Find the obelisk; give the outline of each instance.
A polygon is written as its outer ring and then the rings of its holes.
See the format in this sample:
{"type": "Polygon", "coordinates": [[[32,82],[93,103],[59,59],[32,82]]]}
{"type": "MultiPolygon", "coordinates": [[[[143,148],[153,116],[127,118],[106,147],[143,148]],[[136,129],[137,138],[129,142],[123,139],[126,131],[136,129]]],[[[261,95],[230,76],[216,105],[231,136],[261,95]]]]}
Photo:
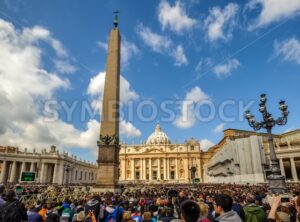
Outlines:
{"type": "Polygon", "coordinates": [[[119,152],[120,148],[119,141],[119,115],[120,81],[120,44],[121,38],[118,26],[118,12],[115,12],[114,27],[110,32],[107,54],[106,72],[103,98],[103,102],[101,118],[101,124],[99,140],[97,143],[98,147],[98,166],[96,186],[94,188],[95,191],[114,191],[118,190],[119,168],[119,152]]]}

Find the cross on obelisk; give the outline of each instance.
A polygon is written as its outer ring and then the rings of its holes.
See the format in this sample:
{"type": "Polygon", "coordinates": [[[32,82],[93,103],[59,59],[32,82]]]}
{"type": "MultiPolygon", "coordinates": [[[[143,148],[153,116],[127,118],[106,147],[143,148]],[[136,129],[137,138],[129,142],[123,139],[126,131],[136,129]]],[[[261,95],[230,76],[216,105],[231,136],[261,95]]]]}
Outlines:
{"type": "Polygon", "coordinates": [[[118,26],[118,11],[115,12],[114,28],[110,31],[108,48],[107,53],[106,73],[102,105],[101,124],[99,139],[97,143],[98,147],[98,168],[96,186],[94,187],[94,191],[115,191],[118,189],[119,169],[119,152],[120,148],[119,141],[119,111],[120,89],[120,46],[121,38],[118,26]]]}
{"type": "Polygon", "coordinates": [[[115,14],[114,23],[115,28],[119,27],[118,26],[118,14],[121,13],[117,10],[113,12],[115,14]]]}

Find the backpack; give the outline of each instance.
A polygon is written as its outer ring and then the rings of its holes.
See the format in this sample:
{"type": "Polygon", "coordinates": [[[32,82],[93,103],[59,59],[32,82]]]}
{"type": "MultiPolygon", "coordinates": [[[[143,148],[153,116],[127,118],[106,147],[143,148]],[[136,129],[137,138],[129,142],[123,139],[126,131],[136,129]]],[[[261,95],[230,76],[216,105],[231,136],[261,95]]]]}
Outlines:
{"type": "Polygon", "coordinates": [[[105,222],[117,222],[117,221],[119,214],[119,206],[111,213],[107,212],[107,216],[106,217],[105,222]]]}
{"type": "Polygon", "coordinates": [[[15,201],[5,206],[4,204],[0,209],[0,222],[16,221],[21,221],[21,216],[19,210],[20,210],[19,203],[18,201],[15,201]]]}
{"type": "Polygon", "coordinates": [[[89,211],[86,217],[85,218],[85,222],[97,222],[95,215],[93,210],[89,210],[89,211]]]}
{"type": "Polygon", "coordinates": [[[60,218],[60,222],[69,222],[71,215],[71,209],[69,208],[65,208],[62,213],[61,217],[60,218]]]}
{"type": "Polygon", "coordinates": [[[262,222],[266,221],[267,218],[265,213],[260,207],[255,205],[256,204],[249,204],[244,207],[245,217],[245,221],[248,222],[262,222]]]}

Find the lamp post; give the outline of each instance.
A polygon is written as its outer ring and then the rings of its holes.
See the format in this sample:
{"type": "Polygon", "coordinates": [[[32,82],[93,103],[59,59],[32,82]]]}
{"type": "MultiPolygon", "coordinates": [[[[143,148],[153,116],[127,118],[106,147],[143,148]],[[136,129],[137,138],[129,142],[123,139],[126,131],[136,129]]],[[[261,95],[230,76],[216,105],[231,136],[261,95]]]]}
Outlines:
{"type": "Polygon", "coordinates": [[[195,182],[195,174],[197,170],[198,169],[194,166],[192,166],[190,170],[191,170],[192,183],[194,184],[195,182]]]}
{"type": "Polygon", "coordinates": [[[268,139],[270,155],[271,165],[271,174],[267,178],[269,181],[269,190],[273,193],[284,193],[286,190],[286,186],[285,177],[281,175],[280,167],[279,165],[279,161],[276,156],[273,140],[272,129],[275,125],[285,125],[287,122],[287,117],[289,113],[288,110],[288,106],[286,106],[285,101],[279,101],[279,108],[282,112],[282,116],[275,120],[272,116],[267,110],[266,105],[267,97],[266,99],[266,94],[261,94],[260,98],[259,111],[262,113],[263,119],[261,122],[256,121],[254,116],[251,114],[249,110],[245,112],[245,117],[248,121],[249,125],[256,131],[262,128],[266,129],[268,134],[268,139]]]}

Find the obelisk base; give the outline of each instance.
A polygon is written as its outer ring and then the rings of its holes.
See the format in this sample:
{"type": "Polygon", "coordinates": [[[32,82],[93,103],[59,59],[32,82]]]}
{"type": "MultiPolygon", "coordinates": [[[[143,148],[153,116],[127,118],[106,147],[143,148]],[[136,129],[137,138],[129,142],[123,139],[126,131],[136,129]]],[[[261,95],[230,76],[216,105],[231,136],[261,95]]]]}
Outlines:
{"type": "Polygon", "coordinates": [[[120,189],[118,184],[119,178],[119,165],[118,161],[119,153],[119,145],[99,145],[98,144],[99,148],[98,167],[96,185],[93,186],[92,192],[108,192],[106,191],[115,192],[120,192],[120,189]]]}
{"type": "Polygon", "coordinates": [[[119,188],[118,181],[118,165],[114,163],[100,163],[102,164],[98,167],[97,176],[97,181],[92,190],[92,192],[105,192],[109,191],[110,192],[119,192],[122,190],[119,188]]]}

